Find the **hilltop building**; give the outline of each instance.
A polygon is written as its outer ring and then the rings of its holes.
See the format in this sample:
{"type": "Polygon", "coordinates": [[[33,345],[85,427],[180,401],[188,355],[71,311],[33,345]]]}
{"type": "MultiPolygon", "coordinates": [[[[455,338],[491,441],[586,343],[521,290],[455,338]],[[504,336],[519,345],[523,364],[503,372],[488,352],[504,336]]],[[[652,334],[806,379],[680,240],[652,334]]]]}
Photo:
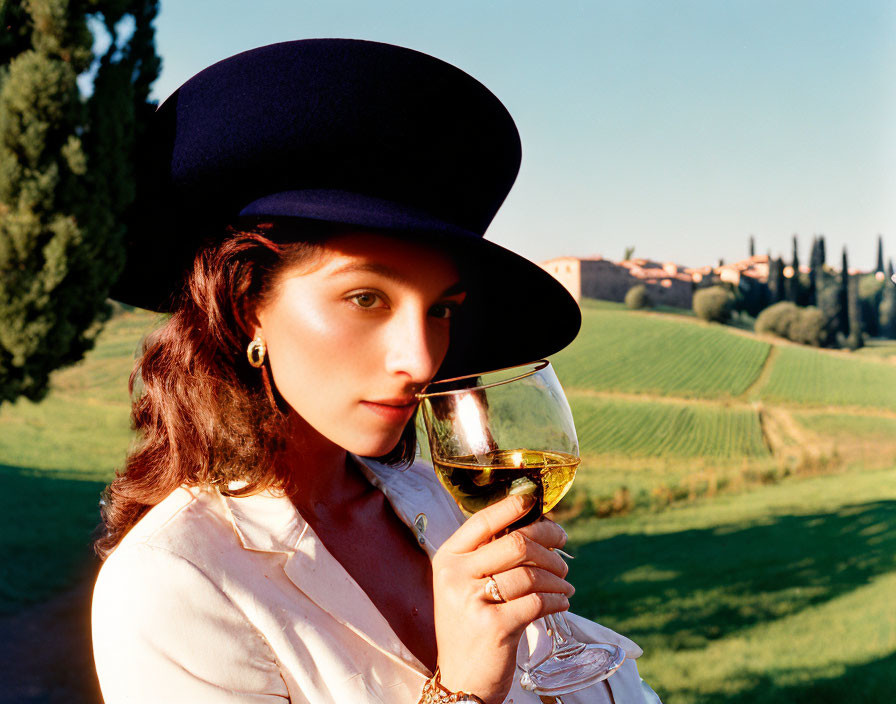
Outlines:
{"type": "Polygon", "coordinates": [[[724,264],[717,268],[717,273],[721,281],[730,283],[736,286],[740,283],[741,277],[748,277],[764,283],[768,281],[770,267],[769,264],[769,257],[766,253],[762,255],[756,255],[732,264],[724,265],[724,264]]]}
{"type": "MultiPolygon", "coordinates": [[[[693,291],[701,287],[721,283],[747,291],[754,290],[754,284],[768,284],[771,261],[769,255],[762,254],[729,264],[721,263],[717,266],[683,267],[673,263],[661,263],[643,258],[614,262],[598,256],[584,258],[574,257],[559,257],[541,262],[540,266],[560,281],[578,301],[585,298],[622,302],[629,289],[638,284],[644,284],[654,304],[683,308],[691,308],[693,291]]],[[[792,278],[797,272],[790,266],[785,266],[783,273],[785,278],[792,278]]],[[[799,274],[810,274],[810,266],[799,266],[799,274]]],[[[850,269],[849,274],[856,275],[868,273],[858,269],[850,269]]],[[[879,281],[886,276],[877,271],[879,281]]]]}
{"type": "Polygon", "coordinates": [[[693,278],[675,263],[660,263],[640,258],[617,263],[598,257],[587,258],[569,257],[559,257],[542,262],[540,266],[560,281],[579,302],[582,297],[622,302],[629,289],[638,284],[644,284],[652,301],[656,304],[690,309],[692,302],[693,278]]]}

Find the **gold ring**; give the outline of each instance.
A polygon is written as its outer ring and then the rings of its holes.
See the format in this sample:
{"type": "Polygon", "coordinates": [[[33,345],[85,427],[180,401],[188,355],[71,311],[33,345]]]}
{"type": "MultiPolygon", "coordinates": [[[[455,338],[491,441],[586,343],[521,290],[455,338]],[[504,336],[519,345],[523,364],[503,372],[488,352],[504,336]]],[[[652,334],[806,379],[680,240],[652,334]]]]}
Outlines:
{"type": "Polygon", "coordinates": [[[496,603],[503,603],[506,601],[500,592],[496,581],[494,577],[490,577],[485,584],[485,591],[490,600],[496,603]]]}

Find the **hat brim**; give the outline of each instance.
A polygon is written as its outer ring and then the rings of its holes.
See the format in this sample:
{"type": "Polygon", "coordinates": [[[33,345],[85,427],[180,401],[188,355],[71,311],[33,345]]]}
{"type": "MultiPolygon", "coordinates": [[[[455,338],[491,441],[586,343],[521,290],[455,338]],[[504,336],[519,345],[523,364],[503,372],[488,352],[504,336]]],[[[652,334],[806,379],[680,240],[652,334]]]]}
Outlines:
{"type": "Polygon", "coordinates": [[[569,344],[577,335],[582,321],[579,306],[568,292],[554,277],[527,259],[472,232],[396,203],[344,191],[319,189],[278,193],[256,200],[241,211],[243,217],[287,216],[360,226],[399,236],[413,236],[417,242],[422,237],[455,256],[467,289],[467,300],[452,330],[452,344],[437,377],[442,378],[487,371],[529,362],[550,355],[569,344]]]}
{"type": "Polygon", "coordinates": [[[581,312],[577,302],[556,278],[529,260],[488,240],[478,238],[471,240],[456,240],[450,248],[456,253],[463,278],[467,286],[467,296],[452,330],[452,340],[448,354],[436,378],[443,379],[519,365],[549,356],[565,347],[575,339],[581,326],[581,312]]]}
{"type": "MultiPolygon", "coordinates": [[[[576,336],[582,323],[579,305],[559,281],[533,262],[468,230],[384,200],[342,191],[313,190],[278,193],[252,202],[241,210],[239,222],[245,225],[264,220],[287,218],[346,225],[418,242],[425,241],[455,257],[468,295],[452,326],[452,344],[437,377],[445,378],[522,364],[553,354],[570,343],[576,336]]],[[[195,255],[196,240],[193,232],[174,238],[169,231],[165,250],[146,242],[132,244],[128,267],[113,290],[112,298],[127,304],[159,312],[172,312],[195,255]]]]}

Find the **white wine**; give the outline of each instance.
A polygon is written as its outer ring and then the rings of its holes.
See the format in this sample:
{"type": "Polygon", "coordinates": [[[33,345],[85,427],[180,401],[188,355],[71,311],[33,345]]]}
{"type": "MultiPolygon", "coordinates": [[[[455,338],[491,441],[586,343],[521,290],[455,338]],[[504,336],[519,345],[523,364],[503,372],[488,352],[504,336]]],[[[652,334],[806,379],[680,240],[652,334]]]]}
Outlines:
{"type": "Polygon", "coordinates": [[[510,526],[511,530],[527,525],[555,506],[568,491],[573,481],[580,459],[573,455],[561,452],[518,449],[514,450],[494,450],[479,456],[470,455],[446,459],[434,458],[433,464],[442,483],[468,517],[474,513],[510,495],[528,494],[537,500],[531,510],[521,519],[510,526]]]}

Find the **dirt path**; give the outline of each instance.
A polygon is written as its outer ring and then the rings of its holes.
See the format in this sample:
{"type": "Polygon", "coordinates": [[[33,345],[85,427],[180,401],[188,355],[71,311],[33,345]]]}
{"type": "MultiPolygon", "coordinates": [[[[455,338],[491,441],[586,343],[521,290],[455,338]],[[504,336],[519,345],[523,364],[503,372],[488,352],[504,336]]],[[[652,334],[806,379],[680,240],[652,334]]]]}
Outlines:
{"type": "Polygon", "coordinates": [[[771,375],[774,364],[778,354],[778,346],[772,345],[769,349],[760,372],[749,387],[740,395],[742,399],[751,400],[764,387],[771,375]]]}
{"type": "Polygon", "coordinates": [[[23,612],[0,618],[0,697],[0,704],[100,704],[101,700],[94,670],[90,634],[90,602],[97,565],[92,565],[77,585],[47,602],[30,607],[23,612]]]}

